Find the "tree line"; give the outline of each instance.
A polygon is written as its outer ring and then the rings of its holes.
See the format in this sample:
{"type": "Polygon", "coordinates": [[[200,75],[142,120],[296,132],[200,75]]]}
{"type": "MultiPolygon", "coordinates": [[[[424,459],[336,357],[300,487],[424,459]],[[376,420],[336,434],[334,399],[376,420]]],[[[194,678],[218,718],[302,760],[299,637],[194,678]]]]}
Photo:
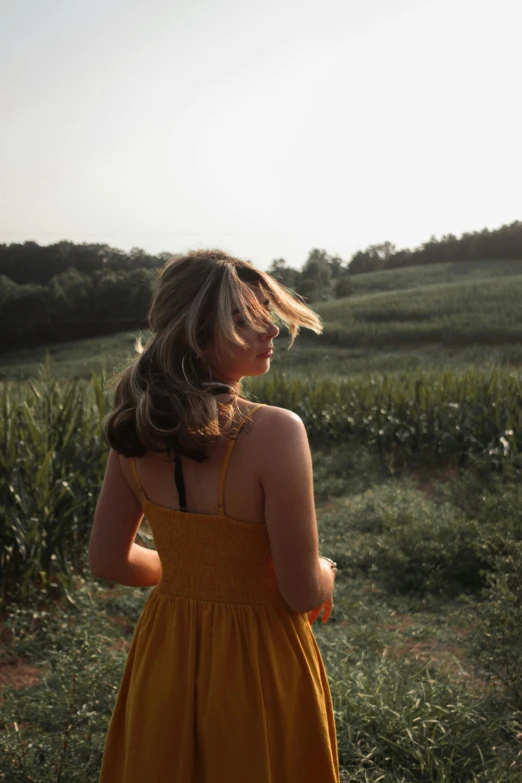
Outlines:
{"type": "Polygon", "coordinates": [[[350,280],[353,275],[410,266],[439,263],[447,261],[454,262],[488,260],[522,260],[522,221],[517,221],[494,230],[484,229],[479,232],[464,233],[459,238],[451,234],[445,235],[438,240],[435,236],[415,249],[399,249],[391,242],[370,245],[364,250],[356,252],[346,264],[338,256],[330,256],[323,250],[312,250],[301,271],[287,266],[285,259],[275,259],[267,270],[281,282],[306,297],[311,302],[349,296],[352,291],[350,280]]]}
{"type": "MultiPolygon", "coordinates": [[[[145,328],[147,311],[156,283],[157,271],[173,254],[167,252],[152,256],[139,247],[127,253],[104,244],[76,244],[67,240],[43,247],[33,241],[20,244],[0,245],[0,322],[3,338],[0,344],[0,352],[50,343],[114,333],[122,330],[145,328]]],[[[347,262],[320,249],[312,249],[301,270],[287,265],[283,258],[274,259],[267,271],[283,284],[305,298],[308,303],[349,296],[352,290],[351,279],[354,274],[424,264],[491,259],[522,259],[522,220],[496,229],[464,234],[459,238],[448,234],[439,239],[432,237],[418,248],[399,250],[390,242],[372,245],[356,253],[347,262]]]]}

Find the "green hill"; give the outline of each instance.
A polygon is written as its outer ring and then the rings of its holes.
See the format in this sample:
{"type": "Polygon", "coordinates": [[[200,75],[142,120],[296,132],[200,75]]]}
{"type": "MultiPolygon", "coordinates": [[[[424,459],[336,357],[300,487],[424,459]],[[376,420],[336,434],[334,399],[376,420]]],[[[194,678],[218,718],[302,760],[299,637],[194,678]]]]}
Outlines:
{"type": "Polygon", "coordinates": [[[480,261],[428,264],[354,275],[351,278],[353,293],[357,295],[422,287],[444,283],[469,282],[522,274],[522,260],[495,260],[493,261],[480,261]]]}
{"type": "Polygon", "coordinates": [[[324,327],[324,340],[349,347],[362,346],[381,347],[438,343],[445,346],[456,345],[512,343],[522,341],[522,268],[521,275],[435,284],[399,290],[359,295],[322,303],[314,309],[322,316],[324,327]]]}
{"type": "MultiPolygon", "coordinates": [[[[324,333],[320,338],[304,329],[291,352],[286,351],[287,339],[278,340],[273,369],[298,374],[350,374],[376,372],[412,371],[490,363],[521,366],[522,359],[522,262],[510,261],[448,263],[371,273],[353,276],[354,295],[346,298],[311,305],[323,319],[324,333]]],[[[88,377],[93,371],[110,373],[132,355],[137,332],[124,332],[117,335],[57,344],[41,348],[14,352],[0,357],[0,379],[36,376],[46,360],[49,372],[58,377],[88,377]]]]}

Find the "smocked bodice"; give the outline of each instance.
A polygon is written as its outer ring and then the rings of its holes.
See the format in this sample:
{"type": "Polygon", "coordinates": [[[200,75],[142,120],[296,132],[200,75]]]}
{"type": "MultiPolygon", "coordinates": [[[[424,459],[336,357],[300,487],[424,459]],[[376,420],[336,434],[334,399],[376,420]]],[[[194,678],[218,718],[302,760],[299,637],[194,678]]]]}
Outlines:
{"type": "Polygon", "coordinates": [[[225,515],[194,514],[166,508],[145,499],[143,509],[152,530],[155,545],[161,561],[163,572],[157,587],[160,592],[199,600],[241,604],[275,603],[283,601],[277,585],[266,525],[240,521],[225,515]]]}

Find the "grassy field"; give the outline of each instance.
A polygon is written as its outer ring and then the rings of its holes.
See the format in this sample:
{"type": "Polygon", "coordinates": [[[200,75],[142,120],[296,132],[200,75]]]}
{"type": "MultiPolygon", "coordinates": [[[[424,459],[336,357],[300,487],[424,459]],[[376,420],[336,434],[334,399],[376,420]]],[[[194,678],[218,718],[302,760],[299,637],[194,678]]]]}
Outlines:
{"type": "Polygon", "coordinates": [[[93,373],[111,374],[115,368],[126,362],[134,353],[134,345],[139,333],[124,332],[113,335],[55,344],[38,348],[21,350],[0,356],[0,379],[10,379],[19,380],[37,377],[43,369],[47,374],[57,378],[89,378],[93,373]]]}
{"type": "Polygon", "coordinates": [[[447,283],[472,282],[482,282],[490,279],[522,275],[522,261],[516,260],[508,260],[457,262],[453,263],[449,262],[400,268],[396,269],[355,275],[351,278],[354,294],[359,295],[416,288],[447,283]]]}
{"type": "MultiPolygon", "coordinates": [[[[487,369],[506,367],[518,371],[522,366],[522,344],[476,345],[461,347],[447,347],[437,344],[379,348],[369,346],[357,347],[345,347],[341,345],[320,345],[299,337],[290,352],[281,341],[276,340],[276,354],[271,364],[274,371],[305,379],[329,377],[333,379],[374,374],[415,374],[419,372],[453,370],[458,371],[475,366],[487,369]]],[[[55,345],[0,357],[0,380],[23,380],[42,376],[60,379],[89,379],[93,373],[110,376],[114,369],[123,366],[134,354],[133,348],[137,335],[133,333],[121,333],[116,335],[85,341],[55,345]]]]}
{"type": "MultiPolygon", "coordinates": [[[[472,366],[522,366],[522,262],[476,262],[417,267],[353,276],[354,296],[312,305],[324,321],[324,335],[317,337],[304,329],[291,351],[287,350],[288,340],[282,337],[276,340],[276,354],[271,366],[282,372],[303,377],[321,377],[326,370],[333,378],[368,373],[413,372],[472,366]]],[[[0,356],[0,379],[23,379],[37,376],[44,364],[52,377],[89,378],[92,372],[108,374],[132,357],[138,332],[125,333],[9,353],[0,356]]]]}
{"type": "Polygon", "coordinates": [[[414,345],[433,343],[449,346],[477,344],[496,344],[522,341],[522,309],[520,305],[522,294],[522,275],[478,281],[452,282],[396,291],[362,295],[324,303],[317,309],[325,323],[325,342],[335,342],[348,346],[367,346],[380,347],[414,345]]]}
{"type": "MultiPolygon", "coordinates": [[[[333,696],[343,781],[405,783],[443,782],[510,783],[522,780],[519,751],[522,720],[519,680],[500,665],[504,653],[512,663],[518,655],[519,635],[503,640],[504,648],[484,648],[483,637],[506,629],[492,623],[487,607],[500,611],[478,570],[482,564],[470,552],[471,541],[479,534],[485,542],[508,507],[522,509],[520,485],[484,486],[473,473],[456,480],[453,474],[389,476],[369,453],[345,448],[336,454],[314,449],[315,485],[321,551],[339,563],[333,615],[326,626],[317,621],[313,628],[325,662],[333,696]]],[[[15,605],[3,622],[0,656],[0,682],[4,683],[0,698],[0,779],[9,783],[96,783],[105,735],[135,625],[150,589],[126,588],[89,577],[78,577],[67,601],[15,605]]],[[[144,522],[141,528],[146,542],[151,532],[144,522]]]]}
{"type": "MultiPolygon", "coordinates": [[[[250,398],[295,410],[304,419],[312,446],[315,494],[321,553],[335,559],[339,566],[333,614],[328,625],[317,621],[313,629],[326,665],[334,703],[343,783],[522,783],[522,385],[522,348],[517,336],[522,327],[522,265],[518,262],[448,264],[355,276],[353,297],[314,306],[325,322],[325,338],[299,340],[290,353],[280,341],[270,374],[244,383],[250,398]]],[[[7,783],[96,783],[106,732],[135,625],[150,589],[122,587],[91,577],[86,561],[86,545],[107,451],[100,437],[100,423],[109,401],[102,376],[70,385],[65,379],[90,379],[93,372],[109,374],[129,358],[136,334],[123,334],[0,356],[0,449],[0,463],[6,479],[0,486],[0,700],[0,781],[7,783]]],[[[136,540],[146,547],[154,544],[145,519],[136,540]]]]}
{"type": "MultiPolygon", "coordinates": [[[[250,393],[259,399],[299,410],[313,441],[314,484],[321,551],[340,565],[331,622],[313,626],[327,669],[334,702],[343,781],[406,783],[442,782],[503,783],[522,781],[519,738],[522,733],[522,592],[519,575],[522,568],[522,500],[520,428],[522,397],[519,380],[507,371],[480,375],[474,370],[464,375],[449,373],[402,381],[357,379],[341,384],[307,382],[275,374],[253,382],[250,393]]],[[[149,590],[124,588],[93,578],[86,567],[86,544],[106,455],[98,428],[108,400],[99,379],[93,384],[14,383],[4,387],[0,401],[0,458],[8,480],[0,487],[1,575],[4,595],[9,598],[0,619],[0,779],[13,783],[96,783],[105,734],[136,622],[149,590]]],[[[153,544],[146,520],[136,540],[147,547],[153,544]]]]}

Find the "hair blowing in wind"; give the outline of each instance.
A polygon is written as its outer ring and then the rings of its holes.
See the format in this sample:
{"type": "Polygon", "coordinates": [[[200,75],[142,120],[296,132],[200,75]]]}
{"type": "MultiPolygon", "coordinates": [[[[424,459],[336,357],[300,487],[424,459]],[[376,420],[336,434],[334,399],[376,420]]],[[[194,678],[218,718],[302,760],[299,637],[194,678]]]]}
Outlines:
{"type": "Polygon", "coordinates": [[[151,338],[144,348],[138,340],[136,358],[112,380],[115,387],[114,409],[104,419],[103,428],[105,437],[110,446],[126,457],[141,457],[149,450],[170,453],[175,451],[198,461],[206,459],[205,446],[226,435],[233,422],[233,404],[218,402],[203,384],[212,380],[201,351],[214,340],[218,356],[226,357],[232,346],[244,344],[231,316],[234,305],[240,309],[246,322],[252,327],[262,328],[266,321],[266,312],[252,293],[248,284],[257,284],[270,299],[272,316],[287,327],[292,347],[301,325],[321,334],[322,326],[320,317],[301,301],[299,295],[278,283],[274,278],[245,261],[232,257],[220,250],[199,250],[170,260],[161,271],[158,286],[149,311],[151,338]]]}

